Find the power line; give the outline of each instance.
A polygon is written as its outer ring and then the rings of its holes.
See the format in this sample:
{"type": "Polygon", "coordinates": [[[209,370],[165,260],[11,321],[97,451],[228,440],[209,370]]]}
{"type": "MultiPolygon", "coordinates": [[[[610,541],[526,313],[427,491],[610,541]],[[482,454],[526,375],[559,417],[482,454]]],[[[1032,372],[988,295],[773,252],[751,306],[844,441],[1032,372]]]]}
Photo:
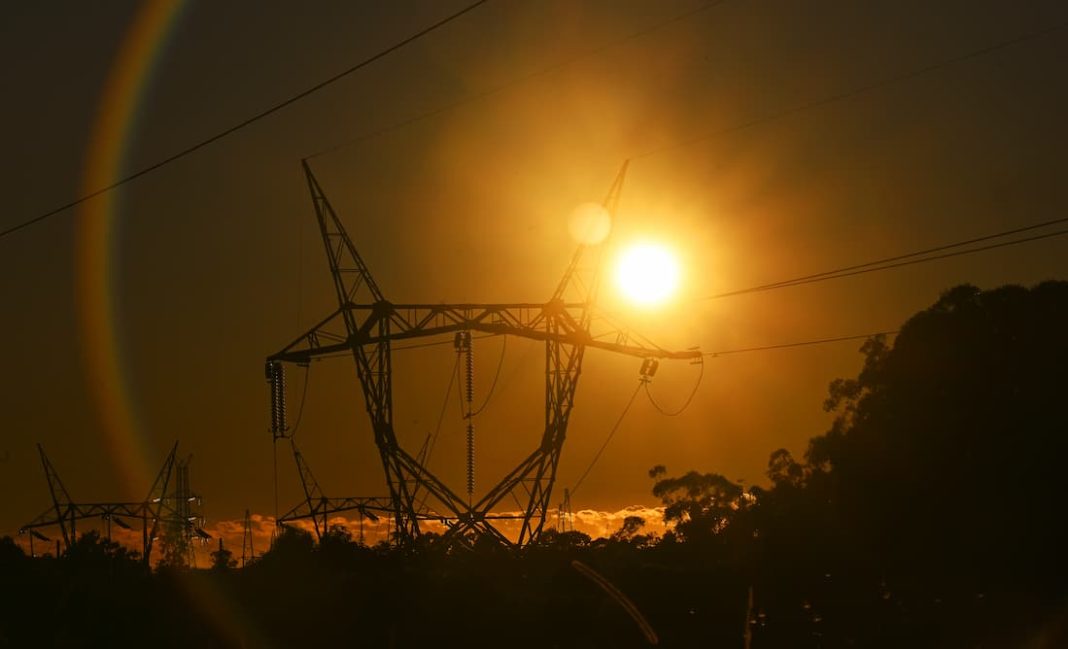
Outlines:
{"type": "Polygon", "coordinates": [[[704,352],[705,356],[715,357],[733,354],[765,351],[806,346],[826,344],[870,338],[875,336],[886,335],[895,335],[900,332],[897,330],[888,330],[863,334],[788,343],[755,347],[744,348],[725,350],[713,352],[704,352]]]}
{"type": "MultiPolygon", "coordinates": [[[[973,248],[914,259],[905,259],[923,253],[913,253],[896,257],[907,260],[879,265],[875,261],[846,268],[845,272],[829,271],[778,282],[708,296],[698,299],[714,299],[826,281],[863,274],[898,268],[966,255],[1068,235],[1068,228],[1047,233],[973,248]]],[[[944,245],[941,249],[953,248],[964,243],[944,245]]],[[[996,238],[1000,235],[991,235],[983,239],[996,238]]]]}
{"type": "Polygon", "coordinates": [[[661,406],[653,396],[649,388],[649,381],[643,382],[647,398],[652,406],[662,415],[669,417],[675,417],[680,415],[687,410],[696,395],[699,388],[702,382],[705,369],[703,359],[699,359],[700,370],[694,385],[689,395],[681,407],[673,411],[668,411],[661,406]]]}
{"type": "Polygon", "coordinates": [[[477,0],[460,10],[442,19],[348,68],[228,128],[198,142],[180,151],[128,175],[110,184],[86,194],[68,203],[1,231],[0,238],[5,237],[29,226],[38,223],[178,160],[260,120],[324,88],[398,50],[455,20],[490,0],[477,0]]]}
{"type": "Polygon", "coordinates": [[[478,415],[487,407],[499,381],[507,347],[507,335],[502,337],[502,345],[500,354],[493,380],[485,399],[479,408],[469,413],[468,418],[472,418],[478,415]]]}
{"type": "Polygon", "coordinates": [[[576,63],[657,31],[674,23],[678,23],[722,4],[727,0],[715,0],[689,10],[676,14],[618,38],[519,77],[513,78],[491,88],[455,101],[351,138],[306,156],[306,159],[313,159],[381,136],[394,131],[451,111],[469,104],[475,103],[565,68],[576,63]]]}
{"type": "Polygon", "coordinates": [[[1068,22],[1063,22],[1037,30],[1025,33],[976,49],[961,54],[936,61],[922,67],[887,77],[828,96],[783,109],[705,134],[652,148],[632,156],[631,159],[640,159],[678,148],[681,148],[768,123],[810,110],[835,103],[935,72],[947,67],[1031,41],[1068,27],[1068,22]]]}
{"type": "MultiPolygon", "coordinates": [[[[272,114],[401,48],[458,18],[488,1],[479,0],[363,61],[233,126],[172,155],[54,209],[0,231],[0,239],[58,214],[169,164],[272,114]]],[[[948,66],[1033,40],[1064,28],[1068,23],[1059,23],[1044,29],[1030,32],[952,57],[935,62],[926,66],[826,97],[785,109],[696,137],[647,150],[631,157],[641,158],[715,138],[733,132],[750,128],[808,110],[833,103],[933,72],[948,66]]],[[[372,138],[492,95],[631,40],[720,4],[726,0],[719,0],[682,13],[594,49],[558,63],[505,83],[497,87],[369,133],[309,156],[314,157],[372,138]]]]}
{"type": "Polygon", "coordinates": [[[610,430],[606,438],[584,471],[574,485],[570,490],[572,497],[577,491],[600,458],[606,448],[618,430],[621,424],[634,402],[639,392],[643,388],[643,383],[639,382],[620,415],[613,426],[610,430]]]}
{"type": "MultiPolygon", "coordinates": [[[[879,265],[938,252],[954,248],[990,240],[1037,229],[1060,223],[1068,222],[1068,217],[1064,217],[1009,230],[913,252],[894,256],[814,274],[752,288],[744,291],[749,292],[791,285],[806,280],[819,278],[825,276],[834,275],[867,267],[879,265]]],[[[728,294],[722,294],[716,297],[722,297],[728,294]]]]}
{"type": "Polygon", "coordinates": [[[450,379],[446,389],[445,394],[434,431],[427,438],[419,455],[419,462],[425,466],[429,464],[430,457],[432,453],[441,429],[451,395],[452,389],[456,378],[458,374],[460,355],[457,353],[453,368],[450,371],[450,379]]]}
{"type": "Polygon", "coordinates": [[[304,366],[304,380],[301,395],[301,399],[295,422],[289,433],[289,437],[293,437],[299,428],[302,418],[308,390],[308,386],[310,378],[310,364],[304,366]]]}

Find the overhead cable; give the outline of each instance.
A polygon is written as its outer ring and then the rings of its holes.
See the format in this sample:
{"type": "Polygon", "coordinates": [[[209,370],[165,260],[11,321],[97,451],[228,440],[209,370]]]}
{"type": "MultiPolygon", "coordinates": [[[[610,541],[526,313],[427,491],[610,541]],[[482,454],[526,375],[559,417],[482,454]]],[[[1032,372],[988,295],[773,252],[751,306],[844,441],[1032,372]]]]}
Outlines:
{"type": "MultiPolygon", "coordinates": [[[[924,253],[912,253],[896,257],[905,261],[876,265],[880,262],[871,262],[833,271],[829,271],[763,285],[711,295],[700,299],[714,299],[826,281],[863,274],[892,269],[956,257],[1068,235],[1068,228],[1038,235],[957,251],[911,259],[907,259],[924,253]]],[[[940,247],[944,249],[965,245],[963,242],[940,247]]],[[[982,239],[998,238],[1008,233],[997,235],[991,235],[982,239]]]]}
{"type": "Polygon", "coordinates": [[[489,98],[493,96],[570,66],[580,61],[597,55],[635,39],[648,35],[670,25],[684,20],[724,3],[727,0],[716,0],[671,16],[610,41],[521,76],[513,78],[493,87],[410,117],[358,135],[306,156],[310,160],[381,136],[422,121],[489,98]]]}
{"type": "Polygon", "coordinates": [[[569,489],[572,496],[576,493],[590,472],[594,467],[618,430],[644,384],[639,382],[613,426],[610,430],[606,438],[584,471],[574,485],[569,489]]]}
{"type": "Polygon", "coordinates": [[[507,334],[502,337],[502,346],[497,366],[492,383],[481,406],[468,414],[468,418],[474,417],[480,414],[488,405],[498,383],[501,373],[507,347],[507,334]]]}
{"type": "Polygon", "coordinates": [[[700,366],[699,374],[689,395],[680,407],[673,411],[669,411],[663,408],[656,400],[653,396],[649,388],[650,381],[644,381],[643,383],[646,395],[651,405],[662,415],[670,417],[678,416],[687,410],[694,398],[702,382],[704,371],[704,361],[696,363],[700,366]]]}
{"type": "Polygon", "coordinates": [[[433,452],[437,440],[440,433],[451,395],[452,388],[458,373],[460,356],[457,355],[452,370],[450,370],[450,379],[446,389],[445,394],[435,428],[432,434],[428,435],[418,456],[419,463],[425,466],[429,465],[430,458],[433,452]]]}
{"type": "Polygon", "coordinates": [[[298,408],[297,415],[295,422],[289,433],[288,437],[293,437],[300,425],[302,418],[303,412],[308,390],[308,386],[310,378],[310,364],[304,364],[304,378],[301,396],[300,404],[298,408]]]}
{"type": "Polygon", "coordinates": [[[477,0],[463,8],[336,74],[223,130],[156,162],[144,167],[109,184],[92,191],[51,210],[0,231],[0,239],[58,214],[178,160],[196,151],[230,135],[338,81],[400,49],[455,20],[490,0],[477,0]]]}
{"type": "Polygon", "coordinates": [[[828,344],[863,339],[867,339],[876,336],[884,336],[895,335],[900,332],[897,330],[887,330],[863,334],[811,340],[780,344],[708,352],[704,352],[704,356],[716,357],[734,354],[765,351],[806,346],[828,344]]]}
{"type": "Polygon", "coordinates": [[[972,50],[953,56],[941,59],[915,69],[882,78],[838,93],[785,108],[726,127],[690,138],[669,143],[649,149],[631,156],[634,160],[647,157],[667,151],[685,147],[751,128],[848,99],[896,84],[914,79],[966,61],[984,56],[1043,37],[1068,27],[1068,21],[1024,33],[972,50]]]}

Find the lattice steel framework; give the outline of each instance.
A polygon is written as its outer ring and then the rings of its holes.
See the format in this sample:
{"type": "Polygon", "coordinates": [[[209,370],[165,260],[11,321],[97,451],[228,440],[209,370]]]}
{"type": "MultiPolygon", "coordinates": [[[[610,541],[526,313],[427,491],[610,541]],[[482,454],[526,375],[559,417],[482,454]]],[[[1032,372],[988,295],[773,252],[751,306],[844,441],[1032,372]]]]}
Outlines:
{"type": "Polygon", "coordinates": [[[188,486],[188,461],[176,460],[177,442],[174,442],[144,501],[126,502],[79,503],[73,500],[41,445],[37,445],[52,501],[51,507],[19,529],[19,534],[30,534],[31,546],[34,540],[51,541],[39,531],[44,528],[58,527],[62,537],[62,548],[69,549],[76,539],[78,520],[101,520],[104,524],[106,538],[111,541],[112,524],[124,529],[133,529],[127,521],[140,521],[142,537],[142,560],[149,564],[154,544],[165,525],[176,525],[192,537],[207,538],[207,534],[196,523],[198,519],[191,515],[191,498],[195,498],[188,486]]]}
{"type": "MultiPolygon", "coordinates": [[[[400,543],[412,543],[420,533],[420,521],[430,518],[446,522],[445,538],[467,544],[477,535],[489,535],[509,545],[513,542],[493,524],[495,520],[516,518],[521,522],[517,542],[521,546],[537,539],[544,525],[586,348],[595,348],[642,358],[701,359],[699,350],[667,351],[608,322],[595,312],[600,262],[580,244],[550,300],[544,303],[462,304],[410,304],[389,302],[384,296],[306,162],[303,166],[330,268],[338,308],[276,354],[268,356],[266,372],[272,395],[272,431],[276,438],[285,434],[284,363],[307,364],[312,360],[345,351],[353,357],[390,496],[389,504],[400,543]],[[546,371],[544,429],[538,446],[487,493],[472,502],[458,494],[398,443],[394,428],[392,392],[391,344],[395,341],[471,331],[499,335],[512,335],[544,342],[546,371]],[[519,515],[494,513],[505,497],[521,492],[525,507],[519,515]]],[[[624,163],[602,206],[614,217],[626,171],[624,163]]],[[[305,493],[309,508],[315,494],[305,493]]]]}

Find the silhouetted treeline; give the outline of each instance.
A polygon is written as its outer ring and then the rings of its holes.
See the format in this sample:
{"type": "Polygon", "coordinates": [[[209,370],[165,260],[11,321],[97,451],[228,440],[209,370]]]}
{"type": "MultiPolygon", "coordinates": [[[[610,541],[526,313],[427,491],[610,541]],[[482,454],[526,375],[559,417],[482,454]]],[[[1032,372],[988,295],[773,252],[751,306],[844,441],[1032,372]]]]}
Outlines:
{"type": "Polygon", "coordinates": [[[1068,647],[1068,526],[1065,522],[1068,411],[1068,283],[1048,282],[1029,289],[1012,286],[985,292],[970,286],[957,287],[905,324],[892,345],[880,337],[864,343],[865,366],[855,379],[833,381],[825,407],[837,416],[829,432],[812,439],[800,460],[783,449],[770,454],[767,487],[745,487],[716,473],[673,473],[661,466],[650,469],[654,492],[674,529],[660,538],[644,534],[644,520],[630,516],[610,538],[593,540],[578,532],[547,531],[540,545],[517,552],[483,539],[467,550],[450,549],[428,535],[414,549],[359,545],[344,529],[334,528],[319,544],[300,530],[285,529],[269,552],[245,568],[235,569],[231,553],[222,550],[208,571],[168,567],[149,572],[134,554],[89,534],[61,557],[28,558],[10,539],[0,540],[0,646],[154,646],[639,647],[650,643],[621,601],[576,561],[624,593],[666,647],[743,647],[747,626],[752,647],[1068,647]]]}

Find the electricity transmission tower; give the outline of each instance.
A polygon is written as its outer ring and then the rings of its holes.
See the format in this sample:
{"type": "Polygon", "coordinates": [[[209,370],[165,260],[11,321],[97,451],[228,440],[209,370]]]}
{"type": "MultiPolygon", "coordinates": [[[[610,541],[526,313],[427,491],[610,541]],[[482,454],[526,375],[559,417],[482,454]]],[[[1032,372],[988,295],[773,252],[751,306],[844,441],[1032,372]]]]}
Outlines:
{"type": "Polygon", "coordinates": [[[196,566],[196,544],[203,544],[213,537],[203,529],[205,520],[200,508],[202,502],[200,496],[192,491],[190,479],[190,467],[192,455],[175,461],[175,484],[173,493],[164,501],[170,503],[162,521],[163,562],[175,566],[196,566]]]}
{"type": "Polygon", "coordinates": [[[56,553],[58,557],[61,547],[68,550],[77,538],[77,521],[98,520],[103,521],[106,539],[111,541],[113,525],[126,530],[133,530],[129,521],[140,521],[142,541],[142,560],[149,565],[154,544],[164,530],[177,529],[186,538],[211,538],[200,526],[201,519],[192,510],[193,503],[200,500],[189,490],[188,469],[189,460],[176,460],[177,441],[167,456],[144,501],[125,502],[76,503],[71,497],[41,445],[37,445],[53,506],[19,529],[19,534],[29,534],[31,554],[35,554],[34,540],[49,542],[53,540],[41,533],[42,528],[59,527],[61,539],[56,539],[56,553]]]}
{"type": "MultiPolygon", "coordinates": [[[[586,348],[595,348],[642,358],[700,359],[700,351],[670,352],[611,324],[594,310],[601,266],[584,244],[579,246],[550,299],[543,303],[463,304],[394,303],[385,297],[305,160],[303,167],[334,285],[338,308],[266,361],[266,375],[271,388],[272,431],[276,439],[287,431],[283,363],[305,365],[315,359],[343,352],[352,355],[385,476],[398,542],[409,545],[421,534],[420,521],[437,520],[446,523],[445,539],[469,545],[476,536],[488,535],[510,545],[514,543],[494,523],[503,519],[518,520],[520,527],[515,545],[525,545],[537,540],[544,526],[586,348]],[[544,427],[538,446],[500,481],[477,499],[461,496],[398,443],[394,427],[391,346],[394,342],[432,336],[461,335],[469,342],[470,332],[521,337],[545,343],[545,386],[544,427]],[[497,513],[503,500],[511,494],[524,501],[519,514],[497,513]]],[[[602,206],[614,217],[626,170],[623,165],[602,206]]]]}
{"type": "Polygon", "coordinates": [[[255,555],[253,539],[252,522],[250,512],[247,508],[244,515],[243,526],[241,565],[242,568],[255,559],[255,555]]]}
{"type": "Polygon", "coordinates": [[[306,461],[291,437],[289,437],[291,447],[301,482],[305,498],[303,502],[278,518],[278,523],[283,524],[298,520],[311,520],[318,540],[329,531],[329,517],[333,514],[355,511],[359,514],[362,528],[362,521],[364,517],[374,522],[379,521],[377,513],[392,514],[393,508],[391,500],[387,497],[352,497],[330,498],[324,494],[306,461]]]}

